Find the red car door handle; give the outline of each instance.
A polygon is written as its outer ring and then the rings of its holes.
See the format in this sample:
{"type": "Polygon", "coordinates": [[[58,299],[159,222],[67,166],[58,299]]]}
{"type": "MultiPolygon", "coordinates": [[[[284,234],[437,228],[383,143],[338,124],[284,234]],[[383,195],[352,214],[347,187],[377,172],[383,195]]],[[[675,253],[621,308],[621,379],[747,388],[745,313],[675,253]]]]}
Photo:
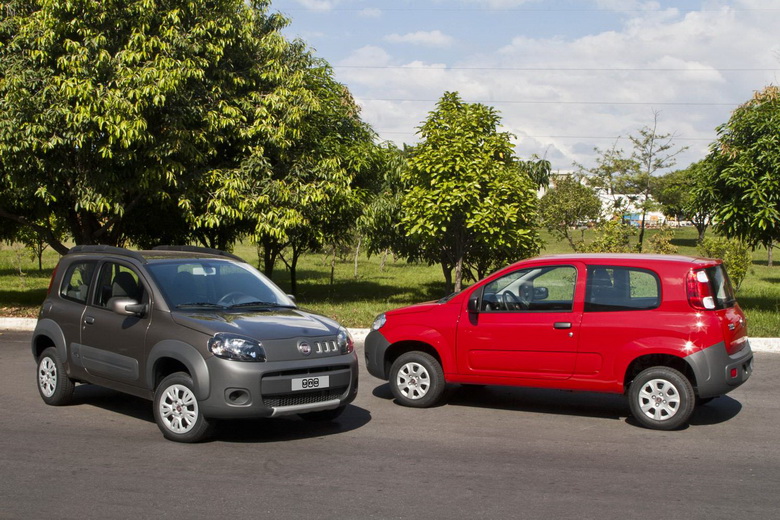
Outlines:
{"type": "Polygon", "coordinates": [[[570,329],[573,325],[569,322],[555,322],[554,324],[554,328],[557,329],[570,329]]]}

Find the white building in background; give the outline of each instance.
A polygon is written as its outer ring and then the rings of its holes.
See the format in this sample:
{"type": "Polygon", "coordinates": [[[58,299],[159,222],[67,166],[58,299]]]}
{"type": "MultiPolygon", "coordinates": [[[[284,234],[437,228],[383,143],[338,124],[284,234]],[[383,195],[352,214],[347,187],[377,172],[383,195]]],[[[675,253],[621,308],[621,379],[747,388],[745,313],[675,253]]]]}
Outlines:
{"type": "MultiPolygon", "coordinates": [[[[597,190],[597,195],[602,203],[602,219],[609,219],[619,215],[626,222],[637,227],[641,226],[642,214],[642,205],[645,199],[643,194],[610,194],[604,190],[597,190]]],[[[662,212],[656,211],[650,211],[645,214],[645,227],[658,227],[666,224],[666,217],[662,212]]],[[[652,197],[647,198],[652,201],[652,197]]]]}
{"type": "MultiPolygon", "coordinates": [[[[640,194],[611,194],[607,191],[602,189],[593,189],[601,202],[601,220],[610,220],[616,216],[620,217],[629,224],[639,227],[641,225],[642,213],[641,205],[644,200],[644,195],[640,194]]],[[[645,227],[656,227],[661,226],[667,223],[666,216],[661,212],[657,211],[649,212],[645,215],[645,227]]],[[[559,176],[571,176],[576,175],[574,171],[561,171],[551,174],[551,184],[554,184],[554,177],[559,176]]],[[[540,187],[537,194],[540,199],[546,193],[547,188],[540,187]]],[[[584,177],[580,179],[581,184],[586,184],[584,177]]],[[[652,201],[653,197],[648,197],[652,201]]]]}

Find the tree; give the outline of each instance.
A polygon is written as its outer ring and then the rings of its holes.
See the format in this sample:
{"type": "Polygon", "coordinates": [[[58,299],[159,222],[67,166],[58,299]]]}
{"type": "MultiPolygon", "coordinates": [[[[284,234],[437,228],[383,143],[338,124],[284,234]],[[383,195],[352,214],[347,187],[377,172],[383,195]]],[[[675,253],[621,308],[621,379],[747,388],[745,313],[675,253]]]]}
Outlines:
{"type": "Polygon", "coordinates": [[[780,88],[770,85],[755,94],[753,98],[735,110],[728,122],[717,127],[718,139],[712,146],[710,158],[715,163],[715,174],[712,180],[713,193],[718,202],[715,214],[718,229],[728,236],[742,239],[752,247],[762,244],[767,247],[771,266],[771,250],[780,238],[780,88]]]}
{"type": "Polygon", "coordinates": [[[366,249],[369,255],[378,254],[385,255],[390,252],[406,258],[414,256],[419,249],[407,235],[401,223],[403,216],[402,204],[405,191],[402,180],[405,171],[408,166],[408,149],[401,150],[390,143],[380,147],[379,152],[384,155],[384,168],[374,195],[370,200],[358,222],[359,233],[366,238],[366,249]]]}
{"type": "Polygon", "coordinates": [[[262,156],[268,144],[285,145],[298,130],[296,125],[314,99],[300,67],[288,66],[289,57],[303,54],[279,32],[288,23],[281,15],[268,13],[269,0],[171,0],[163,3],[150,0],[68,0],[9,0],[0,5],[0,153],[0,217],[38,230],[59,253],[67,249],[45,224],[50,216],[65,223],[77,244],[119,244],[136,233],[148,240],[156,220],[149,217],[148,208],[163,207],[170,222],[182,220],[213,245],[226,248],[240,230],[241,208],[221,204],[250,196],[256,171],[245,167],[246,156],[262,156]],[[229,190],[235,197],[219,196],[229,190]]]}
{"type": "Polygon", "coordinates": [[[518,167],[508,133],[498,132],[499,117],[495,110],[482,104],[464,103],[456,93],[448,92],[437,102],[437,107],[419,129],[422,140],[413,151],[408,168],[401,177],[408,189],[401,206],[404,213],[402,222],[411,238],[420,241],[420,256],[429,262],[441,264],[448,289],[461,290],[465,269],[483,270],[498,263],[521,258],[539,252],[539,239],[534,228],[536,219],[536,185],[524,170],[518,167]]]}
{"type": "Polygon", "coordinates": [[[632,158],[638,165],[636,172],[631,181],[635,186],[635,191],[641,194],[641,200],[640,207],[642,211],[638,241],[638,249],[642,252],[645,229],[646,214],[655,207],[650,194],[652,181],[655,174],[676,164],[676,156],[683,152],[686,148],[674,148],[671,134],[657,134],[658,118],[658,113],[654,111],[654,119],[652,127],[646,126],[641,129],[638,135],[629,137],[633,146],[632,158]]]}
{"type": "Polygon", "coordinates": [[[679,219],[688,220],[694,225],[698,232],[698,241],[702,242],[706,230],[711,223],[716,204],[712,194],[712,178],[714,174],[712,162],[707,159],[694,163],[685,169],[672,172],[657,179],[652,189],[653,195],[658,202],[662,204],[664,211],[667,215],[673,215],[679,219]]]}
{"type": "Polygon", "coordinates": [[[616,141],[610,149],[602,150],[597,147],[593,148],[596,154],[596,166],[589,169],[581,165],[577,165],[579,175],[585,179],[587,185],[595,189],[612,202],[606,209],[606,217],[621,217],[627,208],[630,201],[626,198],[627,189],[626,180],[636,173],[637,165],[634,161],[625,157],[623,150],[618,148],[616,141]]]}
{"type": "Polygon", "coordinates": [[[251,222],[248,237],[262,246],[264,270],[270,277],[277,259],[282,259],[290,269],[292,292],[296,292],[296,265],[303,252],[320,249],[327,243],[343,242],[355,226],[383,168],[383,157],[374,143],[375,134],[359,117],[359,108],[345,86],[334,81],[331,66],[310,56],[309,63],[302,66],[303,82],[312,97],[311,105],[301,113],[295,133],[285,142],[266,147],[262,154],[251,155],[243,165],[251,172],[249,190],[254,196],[247,198],[243,189],[223,193],[227,198],[222,208],[240,207],[239,216],[251,222]]]}
{"type": "Polygon", "coordinates": [[[547,191],[540,201],[540,214],[542,222],[553,235],[559,238],[567,240],[573,250],[577,249],[572,231],[578,224],[599,219],[601,211],[601,201],[591,188],[582,184],[577,178],[569,175],[562,175],[554,179],[552,188],[547,191]]]}

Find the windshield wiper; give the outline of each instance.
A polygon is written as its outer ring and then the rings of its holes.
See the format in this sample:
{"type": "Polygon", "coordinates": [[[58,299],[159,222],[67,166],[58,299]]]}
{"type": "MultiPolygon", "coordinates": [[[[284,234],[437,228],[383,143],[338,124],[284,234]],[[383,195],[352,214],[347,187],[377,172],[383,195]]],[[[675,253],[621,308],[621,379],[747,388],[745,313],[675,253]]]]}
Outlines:
{"type": "Polygon", "coordinates": [[[251,302],[244,302],[235,304],[227,307],[231,309],[235,308],[250,307],[257,307],[280,308],[296,308],[292,305],[283,305],[275,302],[255,301],[251,302]]]}
{"type": "Polygon", "coordinates": [[[187,302],[189,303],[184,303],[176,305],[176,308],[203,307],[206,308],[225,308],[222,306],[214,303],[208,302],[187,302]]]}

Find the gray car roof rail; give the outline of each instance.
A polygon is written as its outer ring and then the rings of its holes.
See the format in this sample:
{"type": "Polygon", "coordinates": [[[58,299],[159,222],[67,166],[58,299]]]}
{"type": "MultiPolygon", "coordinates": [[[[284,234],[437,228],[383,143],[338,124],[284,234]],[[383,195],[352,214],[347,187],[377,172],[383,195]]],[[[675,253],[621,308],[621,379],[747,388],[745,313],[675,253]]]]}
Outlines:
{"type": "Polygon", "coordinates": [[[129,257],[134,259],[142,263],[146,263],[147,261],[145,257],[139,252],[130,250],[124,248],[106,245],[78,245],[69,249],[67,254],[82,253],[94,253],[111,254],[129,257]]]}
{"type": "Polygon", "coordinates": [[[153,250],[164,251],[177,251],[209,254],[227,257],[244,263],[248,263],[245,260],[238,256],[221,250],[199,246],[185,245],[161,245],[153,248],[153,250]]]}

